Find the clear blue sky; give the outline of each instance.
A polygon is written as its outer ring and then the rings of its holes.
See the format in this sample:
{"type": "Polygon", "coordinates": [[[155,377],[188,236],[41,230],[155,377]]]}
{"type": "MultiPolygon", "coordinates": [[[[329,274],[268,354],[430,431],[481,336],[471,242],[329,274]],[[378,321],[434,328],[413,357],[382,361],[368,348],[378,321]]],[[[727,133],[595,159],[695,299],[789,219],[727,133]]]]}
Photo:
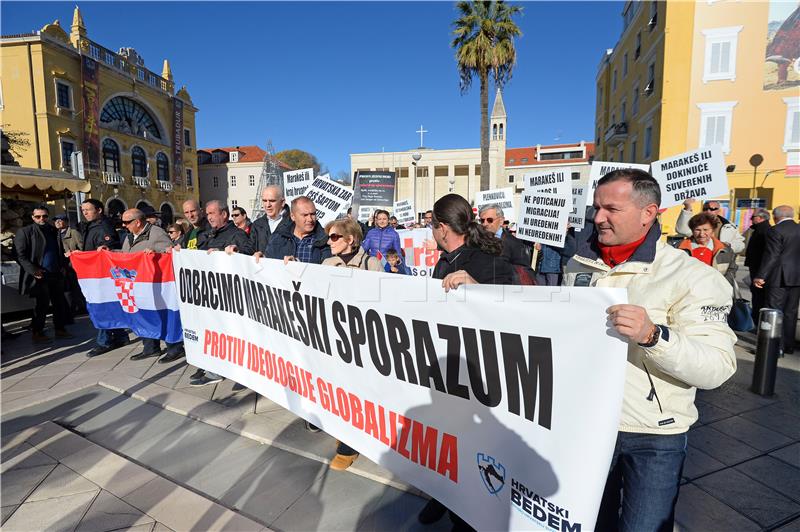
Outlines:
{"type": "MultiPolygon", "coordinates": [[[[455,11],[453,2],[201,2],[80,2],[89,37],[112,50],[132,46],[145,58],[146,66],[160,74],[163,59],[169,59],[177,86],[186,85],[197,108],[197,134],[199,147],[257,144],[263,147],[270,137],[278,151],[297,147],[313,153],[333,174],[350,168],[349,153],[408,150],[420,144],[416,130],[424,123],[426,146],[434,148],[466,148],[479,146],[478,81],[466,95],[460,95],[453,51],[449,46],[455,11]]],[[[622,2],[526,2],[518,23],[524,35],[517,42],[518,60],[513,79],[503,94],[508,114],[508,146],[515,147],[593,139],[596,69],[604,49],[613,47],[620,33],[622,2]]],[[[57,18],[68,32],[75,3],[4,1],[2,5],[2,34],[30,32],[57,18]]]]}

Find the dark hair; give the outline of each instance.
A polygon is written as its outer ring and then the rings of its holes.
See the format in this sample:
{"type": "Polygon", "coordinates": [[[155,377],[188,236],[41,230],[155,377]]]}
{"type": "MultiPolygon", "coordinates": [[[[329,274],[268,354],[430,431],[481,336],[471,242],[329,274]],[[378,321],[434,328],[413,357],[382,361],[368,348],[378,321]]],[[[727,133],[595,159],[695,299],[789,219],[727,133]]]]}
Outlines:
{"type": "Polygon", "coordinates": [[[389,218],[390,222],[392,220],[398,221],[397,220],[396,216],[390,216],[389,218]]]}
{"type": "Polygon", "coordinates": [[[49,215],[49,208],[44,204],[39,204],[35,206],[34,206],[33,210],[43,210],[47,212],[49,215]]]}
{"type": "Polygon", "coordinates": [[[465,244],[469,247],[477,248],[486,253],[493,255],[500,255],[502,251],[502,242],[486,230],[475,219],[472,208],[467,200],[459,195],[451,193],[444,196],[435,202],[432,212],[432,222],[435,228],[444,223],[454,232],[465,237],[465,244]]]}
{"type": "Polygon", "coordinates": [[[241,207],[237,206],[232,208],[232,210],[236,210],[240,211],[241,215],[246,216],[247,216],[247,213],[245,209],[241,207]]]}
{"type": "Polygon", "coordinates": [[[391,248],[387,250],[385,254],[387,257],[392,256],[399,256],[399,253],[393,248],[391,248]]]}
{"type": "Polygon", "coordinates": [[[623,181],[631,183],[633,190],[632,195],[640,207],[653,203],[660,207],[661,197],[661,193],[659,183],[648,173],[641,170],[629,168],[625,168],[612,171],[603,176],[597,183],[597,188],[606,184],[618,181],[623,181]]]}
{"type": "Polygon", "coordinates": [[[84,204],[90,204],[96,208],[99,211],[103,212],[104,210],[104,206],[102,202],[94,198],[88,198],[90,199],[86,199],[81,203],[84,204]]]}
{"type": "Polygon", "coordinates": [[[708,223],[713,230],[718,222],[718,218],[713,215],[705,213],[700,213],[693,216],[688,222],[689,227],[692,231],[697,227],[708,223]]]}
{"type": "Polygon", "coordinates": [[[378,209],[374,211],[373,216],[373,220],[377,218],[378,215],[382,214],[386,214],[387,218],[389,217],[389,212],[386,210],[380,209],[378,209]]]}

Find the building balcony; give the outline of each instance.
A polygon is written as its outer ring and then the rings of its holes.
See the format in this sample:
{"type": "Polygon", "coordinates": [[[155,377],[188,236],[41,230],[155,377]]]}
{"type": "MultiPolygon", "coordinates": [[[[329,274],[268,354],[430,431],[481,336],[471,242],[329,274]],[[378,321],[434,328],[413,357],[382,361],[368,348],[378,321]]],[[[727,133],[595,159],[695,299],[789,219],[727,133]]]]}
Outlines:
{"type": "Polygon", "coordinates": [[[110,185],[119,185],[124,183],[123,177],[117,172],[113,172],[103,171],[101,174],[103,183],[110,185]]]}
{"type": "Polygon", "coordinates": [[[148,177],[136,176],[132,176],[132,180],[133,184],[141,188],[149,188],[150,184],[149,178],[148,177]]]}
{"type": "Polygon", "coordinates": [[[626,122],[622,122],[613,124],[605,131],[604,139],[606,143],[614,144],[618,144],[625,141],[627,137],[628,133],[628,127],[626,122]]]}
{"type": "Polygon", "coordinates": [[[173,185],[170,181],[158,180],[157,181],[157,185],[159,189],[165,192],[171,192],[173,189],[173,185]]]}

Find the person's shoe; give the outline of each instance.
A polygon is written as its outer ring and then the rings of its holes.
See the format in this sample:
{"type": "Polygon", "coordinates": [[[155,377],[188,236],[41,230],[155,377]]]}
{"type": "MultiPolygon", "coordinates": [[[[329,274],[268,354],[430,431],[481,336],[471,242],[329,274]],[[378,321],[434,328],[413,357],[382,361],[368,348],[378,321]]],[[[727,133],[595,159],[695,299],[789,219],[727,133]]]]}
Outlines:
{"type": "Polygon", "coordinates": [[[243,385],[237,382],[232,386],[232,391],[236,392],[239,391],[246,389],[247,388],[243,385]]]}
{"type": "Polygon", "coordinates": [[[32,331],[32,339],[34,343],[46,343],[51,341],[52,339],[43,332],[38,332],[34,331],[33,333],[32,331]]]}
{"type": "Polygon", "coordinates": [[[190,379],[190,385],[198,387],[221,382],[224,379],[221,377],[211,378],[204,374],[204,375],[197,379],[190,379]]]}
{"type": "Polygon", "coordinates": [[[201,378],[204,374],[205,376],[205,370],[201,369],[197,369],[197,371],[190,376],[190,380],[195,380],[201,378]]]}
{"type": "Polygon", "coordinates": [[[56,329],[55,332],[55,337],[58,338],[67,339],[71,339],[75,338],[74,336],[65,329],[56,329]]]}
{"type": "Polygon", "coordinates": [[[185,356],[185,352],[182,350],[175,353],[169,353],[169,352],[158,360],[158,363],[164,364],[173,362],[185,356]]]}
{"type": "Polygon", "coordinates": [[[90,358],[104,354],[118,347],[113,344],[112,345],[102,346],[98,345],[96,346],[88,352],[86,354],[87,357],[90,358]]]}
{"type": "Polygon", "coordinates": [[[783,352],[785,353],[783,354],[790,354],[790,355],[794,354],[795,350],[794,348],[784,348],[783,352]]]}
{"type": "Polygon", "coordinates": [[[358,454],[350,455],[342,455],[337,453],[333,460],[331,461],[330,465],[330,469],[338,471],[343,471],[349,468],[359,456],[358,454]]]}
{"type": "Polygon", "coordinates": [[[307,421],[305,421],[305,427],[309,432],[316,433],[321,432],[321,429],[307,421]]]}
{"type": "Polygon", "coordinates": [[[160,356],[162,354],[162,350],[158,350],[151,353],[142,352],[131,356],[130,360],[134,361],[141,360],[148,358],[160,356]]]}
{"type": "Polygon", "coordinates": [[[418,521],[423,524],[431,524],[437,522],[443,517],[447,510],[447,508],[436,499],[430,499],[424,508],[420,512],[418,515],[418,521]]]}

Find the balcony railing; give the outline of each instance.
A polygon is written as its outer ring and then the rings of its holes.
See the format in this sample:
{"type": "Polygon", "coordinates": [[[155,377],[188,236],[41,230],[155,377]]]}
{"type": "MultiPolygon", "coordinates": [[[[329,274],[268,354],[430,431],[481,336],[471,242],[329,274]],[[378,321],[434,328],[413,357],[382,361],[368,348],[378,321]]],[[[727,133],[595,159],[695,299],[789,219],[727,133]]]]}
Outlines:
{"type": "Polygon", "coordinates": [[[612,124],[606,131],[604,136],[604,140],[608,143],[616,143],[624,141],[627,137],[628,133],[627,122],[619,122],[621,123],[612,124]]]}
{"type": "Polygon", "coordinates": [[[123,178],[118,172],[114,172],[102,171],[102,179],[103,183],[110,185],[119,185],[125,182],[123,178]]]}
{"type": "Polygon", "coordinates": [[[148,177],[136,176],[132,176],[132,180],[135,185],[141,188],[149,188],[150,184],[149,178],[148,177]]]}
{"type": "Polygon", "coordinates": [[[165,192],[171,192],[173,189],[173,185],[170,181],[158,180],[157,181],[157,185],[159,189],[165,192]]]}

